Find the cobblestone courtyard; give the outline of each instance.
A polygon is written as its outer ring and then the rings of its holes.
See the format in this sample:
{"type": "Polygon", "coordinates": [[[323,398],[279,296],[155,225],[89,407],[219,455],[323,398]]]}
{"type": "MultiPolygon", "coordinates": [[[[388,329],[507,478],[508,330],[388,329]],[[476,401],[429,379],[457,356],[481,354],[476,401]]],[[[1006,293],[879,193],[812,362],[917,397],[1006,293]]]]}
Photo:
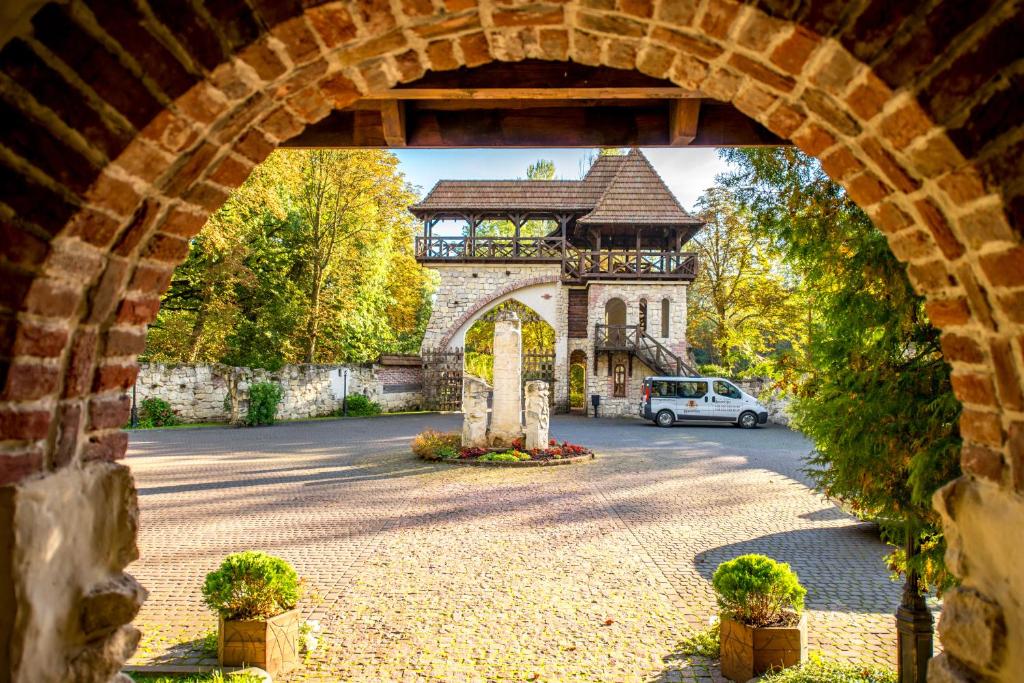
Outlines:
{"type": "Polygon", "coordinates": [[[128,462],[136,475],[141,507],[140,558],[132,570],[151,593],[137,620],[145,635],[133,664],[199,664],[198,641],[216,627],[216,618],[199,603],[201,579],[229,552],[259,548],[290,560],[308,583],[303,613],[322,623],[321,645],[295,680],[413,681],[558,680],[585,681],[721,681],[710,661],[689,662],[678,654],[678,641],[716,612],[709,577],[720,561],[748,552],[761,552],[791,564],[808,590],[810,647],[849,661],[895,665],[893,614],[901,593],[881,562],[885,550],[870,526],[852,519],[808,489],[799,468],[809,445],[800,435],[778,426],[748,432],[726,426],[659,428],[636,421],[554,417],[552,436],[594,446],[599,459],[589,464],[550,468],[490,469],[423,463],[407,452],[410,438],[426,427],[458,429],[459,416],[419,415],[285,424],[263,429],[192,429],[132,433],[128,462]]]}

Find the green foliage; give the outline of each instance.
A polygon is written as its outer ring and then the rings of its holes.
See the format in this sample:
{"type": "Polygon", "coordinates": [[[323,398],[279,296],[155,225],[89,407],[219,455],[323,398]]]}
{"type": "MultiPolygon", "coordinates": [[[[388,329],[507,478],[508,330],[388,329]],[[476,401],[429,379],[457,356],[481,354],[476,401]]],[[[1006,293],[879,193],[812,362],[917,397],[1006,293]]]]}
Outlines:
{"type": "Polygon", "coordinates": [[[235,674],[227,677],[221,670],[215,670],[207,673],[174,675],[176,674],[149,674],[138,672],[126,672],[131,680],[141,683],[262,683],[263,678],[246,674],[235,674]]]}
{"type": "Polygon", "coordinates": [[[451,459],[458,456],[458,450],[454,447],[446,445],[446,446],[439,447],[435,453],[438,459],[451,459]]]}
{"type": "Polygon", "coordinates": [[[157,397],[152,397],[142,400],[139,410],[139,427],[147,428],[178,425],[180,421],[168,402],[157,397]]]}
{"type": "Polygon", "coordinates": [[[747,554],[722,563],[715,571],[712,581],[719,607],[724,614],[738,621],[754,626],[768,626],[780,624],[802,613],[806,591],[800,584],[797,576],[787,564],[778,562],[763,555],[747,554]]]}
{"type": "Polygon", "coordinates": [[[767,674],[760,679],[764,683],[898,683],[896,672],[878,667],[843,663],[823,659],[819,653],[811,652],[808,661],[798,666],[767,674]]]}
{"type": "Polygon", "coordinates": [[[347,396],[345,401],[347,412],[349,416],[373,416],[381,414],[381,406],[362,394],[352,393],[347,396]]]}
{"type": "Polygon", "coordinates": [[[411,447],[414,454],[426,460],[440,460],[443,456],[442,451],[447,452],[447,448],[456,453],[461,445],[461,434],[457,432],[450,432],[446,433],[428,429],[416,436],[412,442],[411,447]]]}
{"type": "Polygon", "coordinates": [[[383,353],[405,353],[418,351],[437,278],[415,261],[412,241],[418,227],[406,207],[416,199],[399,170],[397,156],[378,150],[282,150],[271,154],[230,197],[191,243],[188,259],[175,272],[156,322],[149,328],[145,358],[157,361],[215,362],[274,370],[289,362],[337,363],[370,361],[383,353]]]}
{"type": "Polygon", "coordinates": [[[698,202],[698,209],[706,224],[690,243],[698,255],[700,266],[697,277],[688,291],[688,338],[699,351],[701,359],[723,367],[720,376],[735,377],[744,369],[777,355],[781,347],[789,346],[805,314],[798,280],[782,257],[780,246],[755,227],[752,213],[729,188],[718,186],[708,189],[698,202]]]}
{"type": "Polygon", "coordinates": [[[686,656],[697,656],[709,658],[718,658],[720,653],[720,624],[716,623],[703,631],[694,631],[680,642],[679,653],[686,656]]]}
{"type": "Polygon", "coordinates": [[[883,526],[883,537],[899,549],[888,558],[892,570],[907,570],[903,548],[908,528],[920,550],[910,564],[923,576],[925,586],[944,587],[955,581],[943,563],[944,540],[930,497],[939,486],[959,475],[959,405],[952,392],[949,367],[943,362],[938,331],[929,323],[922,298],[913,291],[903,268],[889,248],[885,237],[835,183],[830,181],[817,162],[792,149],[741,149],[722,153],[738,170],[722,180],[751,214],[759,231],[779,248],[808,291],[806,317],[807,343],[781,356],[777,365],[779,382],[795,396],[791,406],[795,426],[815,442],[808,472],[822,492],[883,526]]]}
{"type": "MultiPolygon", "coordinates": [[[[479,456],[476,460],[487,462],[517,462],[521,460],[519,456],[509,450],[505,452],[490,453],[479,456]]],[[[529,455],[524,459],[529,459],[529,455]]]]}
{"type": "Polygon", "coordinates": [[[235,620],[266,619],[294,608],[300,596],[300,581],[294,569],[285,560],[257,551],[245,551],[227,556],[218,569],[207,574],[202,590],[203,602],[212,610],[225,619],[235,620]]]}
{"type": "Polygon", "coordinates": [[[708,377],[720,377],[727,378],[731,376],[729,369],[720,365],[712,364],[701,364],[697,369],[701,376],[708,377]]]}
{"type": "Polygon", "coordinates": [[[569,368],[569,394],[570,406],[575,407],[586,407],[586,389],[585,385],[586,371],[585,365],[575,364],[569,368]]]}
{"type": "Polygon", "coordinates": [[[245,424],[249,426],[266,425],[274,424],[276,417],[277,407],[282,397],[282,390],[278,385],[270,382],[254,383],[250,388],[248,408],[245,424]]]}

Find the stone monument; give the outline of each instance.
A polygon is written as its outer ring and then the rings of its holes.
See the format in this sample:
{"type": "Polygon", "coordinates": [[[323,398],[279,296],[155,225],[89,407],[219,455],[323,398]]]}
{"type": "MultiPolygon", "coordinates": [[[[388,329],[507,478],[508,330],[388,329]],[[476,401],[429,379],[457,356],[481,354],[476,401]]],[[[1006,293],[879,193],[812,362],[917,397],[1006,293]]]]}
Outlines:
{"type": "Polygon", "coordinates": [[[547,382],[537,380],[527,381],[525,388],[526,401],[525,418],[525,448],[529,450],[548,447],[549,431],[549,388],[547,382]]]}
{"type": "Polygon", "coordinates": [[[493,403],[490,427],[488,431],[488,444],[493,447],[510,447],[513,440],[523,437],[522,416],[522,346],[521,325],[517,314],[511,310],[503,310],[498,314],[495,324],[493,349],[494,359],[493,384],[493,403]]]}
{"type": "Polygon", "coordinates": [[[462,408],[463,416],[462,447],[487,447],[488,398],[492,387],[480,378],[472,375],[466,374],[463,379],[462,408]]]}

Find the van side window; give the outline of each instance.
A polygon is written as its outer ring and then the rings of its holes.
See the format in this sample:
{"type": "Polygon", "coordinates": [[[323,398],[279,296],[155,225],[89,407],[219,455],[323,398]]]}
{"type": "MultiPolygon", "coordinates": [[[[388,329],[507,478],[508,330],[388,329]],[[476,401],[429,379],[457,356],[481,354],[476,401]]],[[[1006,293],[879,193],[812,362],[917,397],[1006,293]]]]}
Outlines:
{"type": "Polygon", "coordinates": [[[714,390],[716,394],[726,397],[737,399],[741,398],[741,395],[738,389],[732,385],[726,382],[717,379],[714,383],[714,390]]]}
{"type": "Polygon", "coordinates": [[[707,383],[702,381],[683,381],[678,384],[678,398],[698,399],[703,397],[707,392],[707,383]]]}
{"type": "Polygon", "coordinates": [[[652,396],[664,398],[665,397],[674,397],[676,393],[674,382],[666,381],[662,380],[653,382],[652,391],[652,396]]]}

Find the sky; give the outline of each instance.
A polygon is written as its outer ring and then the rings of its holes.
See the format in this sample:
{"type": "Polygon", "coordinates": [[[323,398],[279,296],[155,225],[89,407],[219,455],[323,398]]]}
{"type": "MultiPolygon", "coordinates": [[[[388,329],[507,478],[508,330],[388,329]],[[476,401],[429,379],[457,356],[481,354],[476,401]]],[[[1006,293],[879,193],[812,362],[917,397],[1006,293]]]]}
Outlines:
{"type": "MultiPolygon", "coordinates": [[[[419,187],[422,197],[441,179],[506,179],[525,178],[527,167],[539,159],[549,159],[555,163],[556,179],[579,180],[586,169],[584,159],[596,152],[592,149],[479,149],[416,149],[392,150],[399,158],[408,182],[419,187]]],[[[710,148],[643,148],[643,152],[686,210],[692,211],[699,196],[714,183],[715,175],[726,170],[727,164],[718,157],[717,150],[710,148]]]]}

